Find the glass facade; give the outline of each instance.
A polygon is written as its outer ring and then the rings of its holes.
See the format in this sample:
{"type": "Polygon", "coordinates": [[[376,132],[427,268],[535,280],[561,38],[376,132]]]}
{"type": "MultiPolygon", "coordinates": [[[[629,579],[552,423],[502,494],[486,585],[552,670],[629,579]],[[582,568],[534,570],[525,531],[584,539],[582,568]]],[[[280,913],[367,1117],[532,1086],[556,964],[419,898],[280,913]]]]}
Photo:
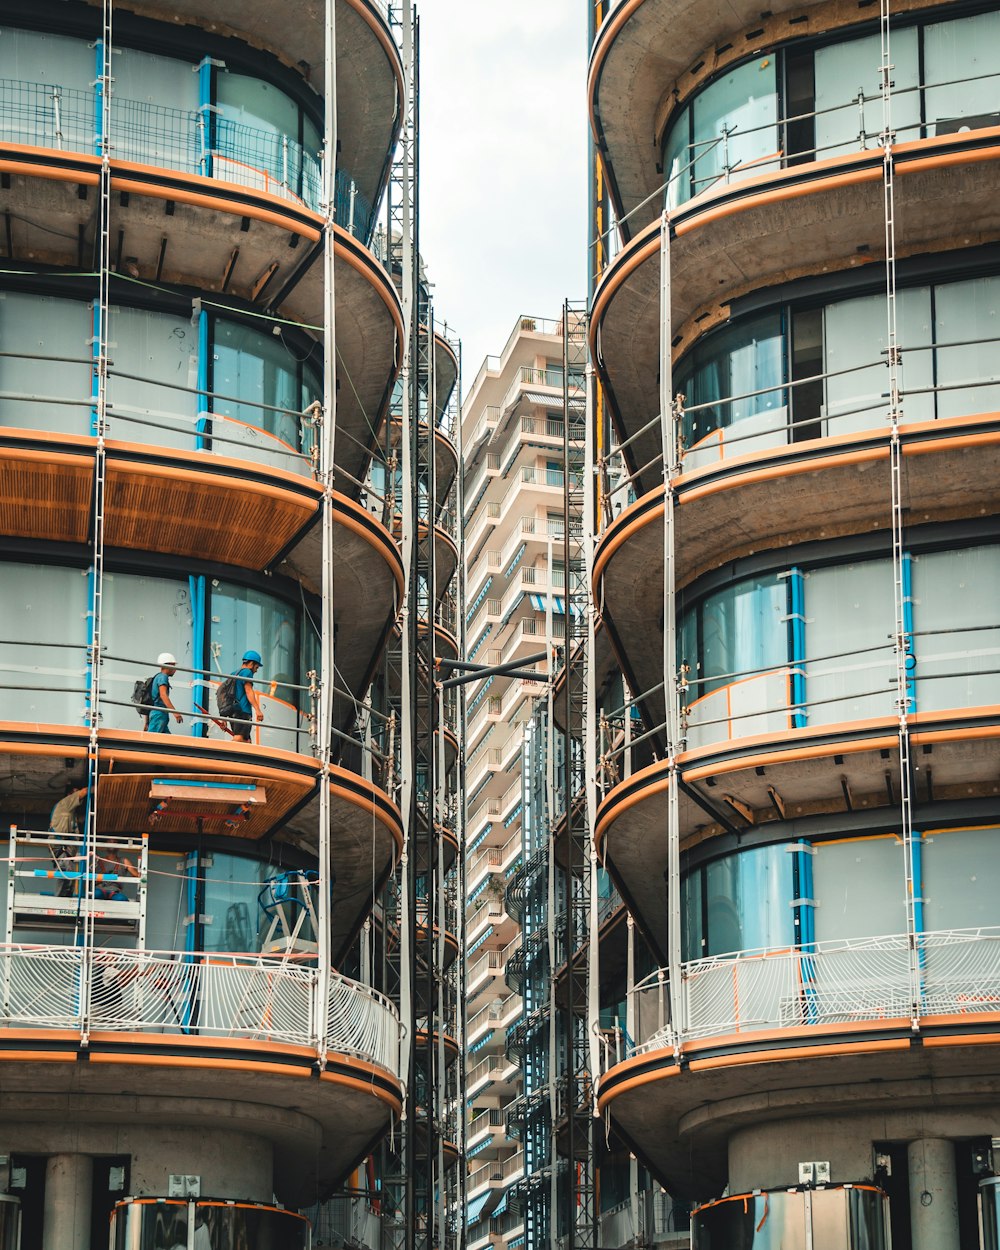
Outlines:
{"type": "MultiPolygon", "coordinates": [[[[882,120],[879,78],[880,44],[877,32],[852,38],[842,38],[805,48],[796,44],[729,68],[701,87],[676,112],[663,140],[663,168],[667,177],[667,207],[674,208],[707,189],[805,161],[822,160],[877,146],[882,120]]],[[[1000,44],[1000,13],[991,12],[944,21],[924,20],[892,30],[893,128],[899,142],[998,125],[996,51],[1000,44]]]]}
{"type": "MultiPolygon", "coordinates": [[[[308,685],[308,671],[318,666],[315,633],[304,606],[252,588],[209,578],[204,615],[194,612],[191,578],[143,576],[112,571],[104,579],[102,727],[140,730],[143,724],[131,700],[134,684],[156,670],[155,658],[166,649],[174,654],[181,670],[192,668],[199,631],[206,631],[211,665],[220,678],[236,670],[247,647],[260,650],[265,664],[256,684],[265,714],[261,743],[308,753],[309,694],[293,687],[308,685]]],[[[51,565],[3,563],[0,572],[5,593],[0,600],[0,635],[5,641],[2,674],[5,720],[83,725],[86,711],[89,583],[85,570],[51,565]]],[[[203,718],[192,718],[195,700],[204,708],[202,691],[192,689],[192,673],[180,671],[171,679],[171,701],[185,717],[184,725],[171,724],[172,733],[190,734],[203,718]]],[[[208,736],[223,736],[210,721],[208,736]]],[[[215,714],[215,698],[211,692],[207,709],[215,714]]]]}
{"type": "Polygon", "coordinates": [[[889,1250],[888,1201],[883,1192],[870,1186],[838,1187],[805,1192],[795,1191],[759,1192],[731,1197],[694,1210],[692,1226],[692,1250],[889,1250]]]}
{"type": "Polygon", "coordinates": [[[204,1245],[220,1250],[308,1250],[310,1242],[309,1222],[303,1217],[287,1210],[251,1204],[154,1198],[131,1200],[117,1204],[112,1216],[112,1244],[115,1250],[189,1250],[200,1250],[204,1245]]]}
{"type": "MultiPolygon", "coordinates": [[[[193,50],[191,60],[121,46],[116,49],[111,117],[115,158],[207,176],[300,201],[317,210],[321,195],[319,97],[311,111],[271,82],[252,77],[213,60],[207,72],[201,70],[202,53],[193,50]]],[[[84,40],[3,26],[0,33],[0,128],[8,141],[59,149],[96,152],[96,86],[100,51],[84,40]]],[[[365,204],[357,219],[367,237],[370,207],[365,204]]]]}
{"type": "MultiPolygon", "coordinates": [[[[689,671],[688,744],[695,746],[756,734],[895,714],[895,662],[891,641],[895,615],[891,566],[886,557],[840,564],[787,568],[742,579],[709,594],[681,615],[679,662],[689,671]]],[[[907,553],[906,564],[913,581],[909,610],[912,615],[911,712],[1000,703],[1000,552],[999,546],[985,544],[951,550],[907,553]]]]}
{"type": "MultiPolygon", "coordinates": [[[[881,428],[886,419],[886,300],[882,292],[816,304],[787,304],[740,319],[704,336],[678,364],[673,389],[686,397],[683,423],[686,469],[716,462],[721,456],[745,454],[808,438],[833,436],[881,428]]],[[[901,375],[904,422],[909,423],[992,412],[1000,405],[1000,379],[992,330],[1000,305],[1000,276],[984,276],[904,288],[897,296],[897,325],[903,352],[901,375]]]]}
{"type": "MultiPolygon", "coordinates": [[[[116,305],[111,310],[110,336],[118,363],[110,366],[108,398],[114,436],[125,441],[188,451],[210,451],[222,457],[263,463],[302,474],[310,474],[314,429],[306,410],[322,397],[321,352],[308,340],[293,343],[246,323],[199,311],[184,315],[116,305]]],[[[10,291],[0,292],[0,333],[6,354],[0,362],[0,425],[73,434],[90,433],[93,317],[92,305],[80,300],[10,291]]]]}

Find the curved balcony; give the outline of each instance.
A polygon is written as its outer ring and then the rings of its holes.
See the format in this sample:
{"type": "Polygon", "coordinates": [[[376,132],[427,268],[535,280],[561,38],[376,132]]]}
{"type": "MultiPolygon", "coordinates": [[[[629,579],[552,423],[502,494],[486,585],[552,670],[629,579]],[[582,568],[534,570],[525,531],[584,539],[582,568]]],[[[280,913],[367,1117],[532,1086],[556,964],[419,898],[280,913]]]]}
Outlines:
{"type": "Polygon", "coordinates": [[[807,950],[761,950],[682,963],[680,992],[671,999],[667,974],[662,969],[634,988],[636,1037],[613,1036],[607,1043],[606,1067],[599,1086],[599,1106],[610,1113],[617,1129],[671,1191],[692,1196],[717,1191],[725,1182],[725,1163],[719,1140],[765,1113],[769,1117],[810,1115],[821,1103],[824,1116],[861,1110],[920,1109],[935,1078],[949,1074],[953,1097],[975,1097],[978,1076],[994,1072],[996,1043],[1000,1040],[1000,931],[992,928],[917,933],[916,954],[906,934],[816,943],[807,950]],[[671,1006],[682,1016],[680,1025],[671,1019],[671,1006]]]}
{"type": "MultiPolygon", "coordinates": [[[[403,89],[401,56],[390,33],[386,0],[339,0],[336,9],[337,41],[336,70],[337,87],[338,147],[342,161],[353,170],[360,190],[369,203],[376,202],[386,180],[390,156],[400,126],[397,103],[403,89]]],[[[323,89],[324,10],[320,7],[289,10],[251,0],[246,4],[223,0],[212,8],[210,24],[203,5],[194,0],[180,0],[170,11],[175,23],[189,26],[192,46],[201,46],[206,28],[216,35],[234,36],[254,49],[264,49],[323,89]]],[[[132,12],[161,21],[164,9],[145,0],[130,5],[132,12]]]]}
{"type": "MultiPolygon", "coordinates": [[[[687,331],[692,318],[706,312],[718,316],[734,298],[790,278],[847,269],[883,256],[882,155],[869,149],[711,187],[674,211],[671,220],[671,295],[672,339],[687,331]]],[[[954,249],[977,239],[996,237],[1000,221],[987,191],[993,180],[992,163],[1000,154],[1000,130],[993,128],[900,143],[894,150],[900,251],[908,255],[954,249]],[[944,183],[970,205],[961,237],[938,210],[944,183]]],[[[655,222],[637,235],[606,272],[594,298],[591,326],[591,346],[610,391],[622,438],[638,433],[658,411],[660,224],[655,222]]],[[[631,451],[637,465],[646,464],[659,450],[657,430],[638,437],[631,451]]]]}
{"type": "MultiPolygon", "coordinates": [[[[727,34],[749,24],[768,25],[758,8],[744,1],[718,10],[694,0],[624,0],[612,10],[600,29],[591,52],[588,79],[588,99],[591,124],[621,216],[634,214],[626,228],[630,235],[660,214],[659,195],[664,181],[655,144],[650,144],[650,134],[659,132],[672,84],[694,65],[699,53],[727,34]]],[[[815,6],[816,0],[805,6],[779,0],[767,16],[815,6]]]]}
{"type": "MultiPolygon", "coordinates": [[[[118,272],[158,286],[169,283],[218,293],[258,310],[279,309],[283,317],[313,329],[323,324],[322,217],[256,167],[239,162],[243,186],[229,165],[214,157],[214,176],[206,176],[182,136],[193,133],[197,115],[137,103],[128,109],[129,142],[121,144],[141,161],[112,156],[112,232],[119,244],[118,272]],[[179,152],[166,151],[154,136],[175,132],[181,135],[179,152]]],[[[385,416],[398,366],[397,341],[403,330],[399,298],[386,270],[364,243],[350,232],[349,228],[335,227],[335,271],[338,366],[343,381],[338,398],[335,462],[345,472],[348,492],[357,494],[385,416]]],[[[18,177],[18,217],[11,236],[11,261],[81,268],[83,249],[92,244],[93,204],[100,162],[97,156],[44,146],[50,138],[44,128],[6,143],[0,135],[0,170],[18,177]]],[[[255,151],[255,132],[241,137],[240,150],[255,151]]],[[[127,377],[128,359],[115,362],[127,377]]],[[[112,279],[123,288],[129,277],[112,279]]]]}
{"type": "Polygon", "coordinates": [[[458,380],[460,366],[458,357],[452,344],[441,334],[434,332],[434,363],[436,379],[436,404],[434,418],[436,427],[445,432],[450,439],[456,431],[446,428],[446,416],[448,407],[458,380]]]}
{"type": "MultiPolygon", "coordinates": [[[[887,530],[890,520],[889,441],[884,429],[817,439],[737,457],[683,474],[676,480],[676,576],[679,591],[706,572],[751,553],[798,543],[887,530]]],[[[663,557],[663,488],[649,492],[620,514],[602,536],[595,563],[595,594],[604,607],[603,618],[633,690],[648,693],[649,724],[663,724],[662,673],[663,557]]],[[[1000,442],[1000,424],[992,414],[901,426],[905,502],[911,518],[930,523],[961,516],[978,517],[995,512],[995,492],[985,451],[1000,442]]]]}
{"type": "MultiPolygon", "coordinates": [[[[295,1098],[296,1083],[314,1073],[318,1052],[326,1061],[309,1102],[309,1113],[322,1132],[321,1184],[342,1177],[366,1152],[400,1110],[400,1021],[392,1004],[375,991],[331,971],[323,1038],[314,1035],[317,969],[255,955],[198,956],[187,953],[21,945],[0,949],[0,1045],[9,1063],[16,1062],[35,1093],[45,1091],[50,1098],[70,1093],[100,1094],[120,1090],[131,1066],[142,1073],[143,1097],[216,1097],[223,1072],[227,1097],[283,1106],[295,1098]],[[85,1049],[89,1063],[76,1062],[85,1049]]],[[[316,1148],[310,1137],[296,1147],[285,1141],[280,1183],[290,1198],[311,1193],[316,1148]]]]}

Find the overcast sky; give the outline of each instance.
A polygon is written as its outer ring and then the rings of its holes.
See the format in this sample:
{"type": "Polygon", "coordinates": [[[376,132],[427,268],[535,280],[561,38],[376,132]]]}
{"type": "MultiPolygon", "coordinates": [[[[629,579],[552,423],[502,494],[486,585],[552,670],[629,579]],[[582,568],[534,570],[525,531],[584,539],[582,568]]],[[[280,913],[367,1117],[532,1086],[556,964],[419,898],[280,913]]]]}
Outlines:
{"type": "Polygon", "coordinates": [[[470,386],[485,354],[500,352],[519,314],[558,317],[564,298],[586,298],[586,0],[420,0],[421,44],[421,249],[434,289],[436,319],[446,319],[462,339],[464,386],[470,386]]]}

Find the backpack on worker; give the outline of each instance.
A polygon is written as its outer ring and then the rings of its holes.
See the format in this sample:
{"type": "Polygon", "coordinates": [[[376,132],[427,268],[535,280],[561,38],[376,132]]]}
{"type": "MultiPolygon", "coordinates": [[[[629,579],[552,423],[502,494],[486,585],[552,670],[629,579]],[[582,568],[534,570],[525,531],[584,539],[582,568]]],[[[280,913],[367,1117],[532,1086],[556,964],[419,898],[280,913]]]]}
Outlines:
{"type": "Polygon", "coordinates": [[[144,718],[149,715],[153,701],[153,693],[152,689],[155,673],[144,679],[136,680],[130,700],[136,705],[136,710],[140,717],[144,718]]]}
{"type": "Polygon", "coordinates": [[[216,689],[216,700],[219,714],[221,718],[226,719],[239,715],[241,711],[237,696],[237,681],[236,676],[232,675],[223,680],[216,689]]]}

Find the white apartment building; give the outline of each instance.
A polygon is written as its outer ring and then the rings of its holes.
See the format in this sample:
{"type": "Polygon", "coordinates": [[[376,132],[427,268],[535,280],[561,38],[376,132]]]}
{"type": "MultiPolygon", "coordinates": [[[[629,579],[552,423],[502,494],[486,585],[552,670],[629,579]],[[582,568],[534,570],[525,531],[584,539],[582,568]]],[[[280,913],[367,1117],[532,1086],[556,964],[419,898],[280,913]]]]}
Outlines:
{"type": "MultiPolygon", "coordinates": [[[[465,489],[466,660],[495,666],[549,650],[550,634],[561,640],[565,613],[563,534],[563,323],[524,316],[518,319],[499,357],[487,356],[468,392],[462,411],[465,489]]],[[[521,858],[521,752],[523,731],[542,683],[496,676],[469,685],[467,699],[466,847],[467,1021],[467,1213],[469,1250],[514,1250],[524,1242],[524,1226],[516,1209],[507,1207],[507,1189],[523,1172],[520,1143],[508,1134],[504,1109],[521,1090],[517,1055],[507,1055],[507,1029],[519,1020],[521,1006],[516,977],[506,978],[508,962],[520,945],[520,923],[506,910],[505,889],[521,858]]]]}

